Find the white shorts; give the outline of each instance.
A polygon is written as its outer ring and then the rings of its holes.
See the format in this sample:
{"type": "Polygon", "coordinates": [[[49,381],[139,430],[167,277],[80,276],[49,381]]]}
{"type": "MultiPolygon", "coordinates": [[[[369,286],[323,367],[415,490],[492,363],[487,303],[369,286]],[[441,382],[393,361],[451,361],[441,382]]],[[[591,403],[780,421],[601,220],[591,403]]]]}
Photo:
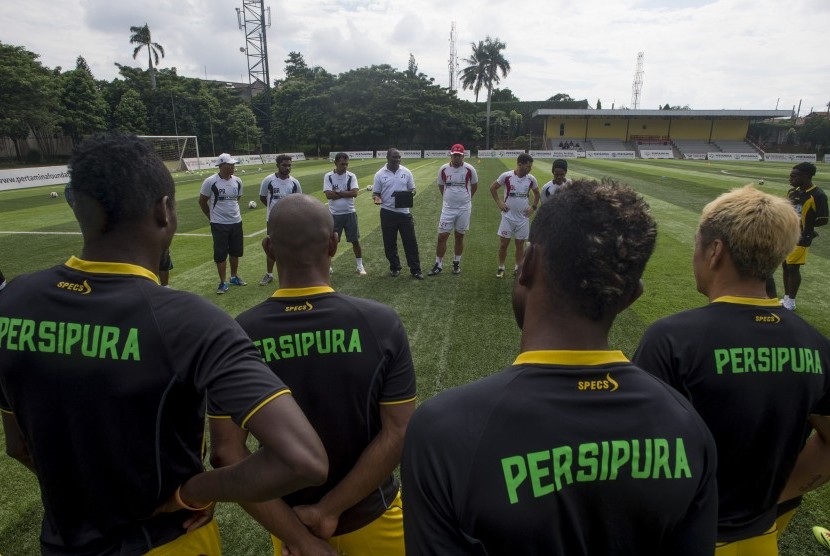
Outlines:
{"type": "Polygon", "coordinates": [[[513,238],[517,240],[527,240],[529,233],[529,218],[525,218],[519,221],[511,220],[502,215],[500,224],[497,234],[503,238],[513,238]]]}
{"type": "Polygon", "coordinates": [[[471,213],[471,209],[467,208],[463,209],[449,209],[443,208],[441,214],[439,221],[438,228],[438,233],[448,233],[454,230],[459,234],[463,234],[469,229],[471,213]]]}

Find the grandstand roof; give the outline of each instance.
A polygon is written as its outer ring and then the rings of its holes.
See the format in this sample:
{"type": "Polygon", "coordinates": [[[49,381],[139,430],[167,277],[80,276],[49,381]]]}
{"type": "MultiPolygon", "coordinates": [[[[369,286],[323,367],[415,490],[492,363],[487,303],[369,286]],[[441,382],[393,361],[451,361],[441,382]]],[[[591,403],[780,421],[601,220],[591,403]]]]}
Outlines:
{"type": "Polygon", "coordinates": [[[539,109],[532,112],[532,117],[573,117],[612,118],[705,118],[710,119],[714,118],[745,119],[791,118],[792,110],[654,110],[608,109],[539,109]]]}

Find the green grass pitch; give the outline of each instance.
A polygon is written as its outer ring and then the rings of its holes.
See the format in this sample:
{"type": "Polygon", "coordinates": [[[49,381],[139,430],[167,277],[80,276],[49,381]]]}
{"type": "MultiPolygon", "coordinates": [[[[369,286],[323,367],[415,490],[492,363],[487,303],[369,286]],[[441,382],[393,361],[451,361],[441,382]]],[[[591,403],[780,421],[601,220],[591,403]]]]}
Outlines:
{"type": "MultiPolygon", "coordinates": [[[[511,279],[496,279],[499,214],[487,188],[500,173],[514,167],[514,160],[468,160],[478,169],[480,186],[474,201],[471,228],[466,240],[461,275],[445,274],[417,282],[404,273],[391,279],[383,252],[378,211],[365,189],[383,160],[353,160],[350,165],[364,191],[356,200],[367,276],[357,276],[351,246],[343,241],[334,262],[333,287],[345,293],[377,299],[396,308],[407,328],[418,378],[419,401],[425,400],[442,390],[488,375],[511,363],[518,352],[519,333],[510,308],[511,279]]],[[[611,334],[611,344],[631,356],[645,327],[656,319],[707,302],[695,289],[691,268],[693,237],[701,208],[721,192],[751,182],[765,191],[784,196],[790,164],[669,160],[665,161],[611,161],[578,159],[570,161],[569,178],[614,177],[634,187],[647,199],[658,222],[658,244],[644,276],[645,295],[618,318],[611,334]]],[[[259,183],[272,167],[238,169],[246,187],[243,208],[246,254],[240,261],[240,275],[250,283],[246,288],[234,288],[225,296],[214,295],[218,280],[212,257],[208,223],[197,205],[198,188],[208,171],[201,175],[176,174],[179,228],[171,249],[175,267],[171,273],[171,286],[206,297],[234,316],[266,298],[275,288],[256,285],[266,269],[260,242],[264,233],[265,212],[258,199],[259,183]],[[246,202],[253,199],[259,206],[251,211],[246,202]]],[[[80,252],[81,240],[74,217],[63,198],[50,199],[49,191],[63,191],[61,186],[0,192],[0,267],[9,278],[57,264],[80,252]]],[[[42,512],[35,477],[4,454],[0,458],[3,494],[0,498],[0,552],[6,556],[37,554],[37,540],[42,512]]],[[[820,229],[804,269],[798,312],[827,336],[830,329],[830,234],[820,229]]],[[[445,160],[403,160],[414,174],[418,190],[413,211],[423,272],[429,271],[433,263],[441,201],[435,182],[438,168],[445,160]]],[[[826,552],[812,537],[811,525],[830,525],[830,506],[825,489],[809,495],[782,540],[782,555],[818,555],[826,552]]],[[[270,544],[264,532],[235,505],[223,504],[217,509],[226,554],[270,554],[270,544]]],[[[295,162],[292,174],[300,180],[305,192],[323,200],[322,176],[334,166],[327,161],[295,162]]],[[[532,171],[542,185],[550,179],[550,160],[537,160],[532,171]]],[[[825,187],[827,172],[821,167],[815,183],[825,187]]],[[[508,266],[513,260],[513,247],[508,252],[508,266]]],[[[781,294],[781,271],[776,276],[781,294]]],[[[451,237],[447,258],[453,253],[451,237]]]]}

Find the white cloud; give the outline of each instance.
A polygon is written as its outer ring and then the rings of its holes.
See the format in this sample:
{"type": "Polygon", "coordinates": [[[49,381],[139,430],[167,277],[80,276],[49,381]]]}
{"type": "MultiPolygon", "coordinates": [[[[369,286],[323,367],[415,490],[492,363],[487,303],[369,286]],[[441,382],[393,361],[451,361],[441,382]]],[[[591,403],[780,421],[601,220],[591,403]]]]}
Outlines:
{"type": "MultiPolygon", "coordinates": [[[[594,104],[600,98],[604,107],[629,105],[637,52],[645,52],[645,70],[640,107],[651,108],[667,103],[703,108],[773,108],[780,97],[780,108],[789,108],[803,98],[803,111],[823,108],[830,99],[830,71],[824,36],[830,24],[830,3],[825,0],[791,0],[784,4],[770,0],[596,0],[583,2],[530,0],[505,4],[499,0],[423,0],[417,3],[394,0],[310,0],[306,2],[271,4],[271,27],[267,29],[271,77],[280,78],[288,51],[300,51],[309,64],[319,65],[333,73],[384,62],[404,70],[412,52],[421,70],[444,86],[448,83],[449,34],[451,21],[457,21],[459,61],[468,56],[471,44],[489,35],[505,41],[512,72],[501,82],[523,100],[543,100],[561,91],[594,104]]],[[[2,42],[24,46],[38,55],[46,66],[73,67],[78,54],[85,56],[97,78],[111,79],[118,75],[114,63],[145,66],[144,59],[133,61],[128,27],[148,23],[154,39],[166,49],[162,67],[176,67],[180,75],[228,80],[247,80],[247,62],[238,49],[246,43],[243,32],[238,29],[235,8],[242,4],[232,0],[115,2],[108,0],[29,0],[24,8],[7,12],[2,42]]],[[[466,90],[461,98],[473,98],[466,90]]]]}

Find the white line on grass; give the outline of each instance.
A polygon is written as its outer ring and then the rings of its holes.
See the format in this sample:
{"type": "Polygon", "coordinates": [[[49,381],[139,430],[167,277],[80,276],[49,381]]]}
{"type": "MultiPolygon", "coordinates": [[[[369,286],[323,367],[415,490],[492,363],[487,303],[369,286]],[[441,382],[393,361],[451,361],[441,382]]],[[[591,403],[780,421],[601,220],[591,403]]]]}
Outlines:
{"type": "MultiPolygon", "coordinates": [[[[0,234],[13,235],[81,235],[81,232],[75,231],[71,232],[51,231],[0,231],[0,234]]],[[[192,237],[211,237],[211,234],[207,233],[176,233],[175,236],[192,237]]],[[[244,235],[245,238],[251,238],[261,234],[267,230],[261,229],[250,234],[244,235]]]]}

